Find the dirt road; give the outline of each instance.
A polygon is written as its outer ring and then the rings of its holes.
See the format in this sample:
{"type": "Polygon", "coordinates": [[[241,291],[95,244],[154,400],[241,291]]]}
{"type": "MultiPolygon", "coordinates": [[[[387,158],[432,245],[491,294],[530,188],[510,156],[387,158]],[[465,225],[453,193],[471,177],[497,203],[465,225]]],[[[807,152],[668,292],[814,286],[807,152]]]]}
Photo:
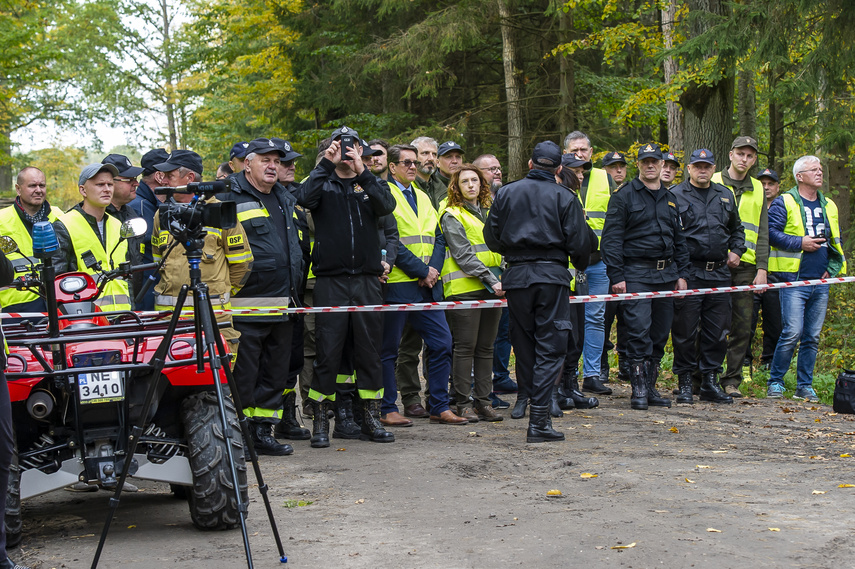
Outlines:
{"type": "MultiPolygon", "coordinates": [[[[312,450],[306,441],[297,442],[295,455],[283,458],[263,457],[261,461],[290,566],[365,568],[500,567],[753,568],[818,568],[850,566],[855,552],[855,489],[838,486],[855,483],[855,417],[833,414],[829,407],[787,401],[743,400],[728,406],[705,404],[644,412],[629,410],[629,386],[618,384],[615,395],[602,398],[600,409],[568,412],[554,424],[569,437],[563,444],[525,444],[526,420],[497,423],[454,426],[431,425],[423,419],[413,427],[395,430],[397,443],[385,445],[334,439],[331,449],[312,450]],[[561,490],[561,497],[547,497],[548,490],[561,490]]],[[[106,568],[140,568],[196,565],[214,569],[246,566],[240,532],[202,533],[192,527],[185,503],[170,496],[167,486],[142,482],[142,491],[124,496],[100,566],[106,568]]],[[[62,491],[25,502],[24,546],[11,554],[39,568],[89,567],[106,513],[108,493],[78,494],[62,491]]],[[[252,488],[249,526],[255,567],[281,567],[257,490],[252,488]]]]}

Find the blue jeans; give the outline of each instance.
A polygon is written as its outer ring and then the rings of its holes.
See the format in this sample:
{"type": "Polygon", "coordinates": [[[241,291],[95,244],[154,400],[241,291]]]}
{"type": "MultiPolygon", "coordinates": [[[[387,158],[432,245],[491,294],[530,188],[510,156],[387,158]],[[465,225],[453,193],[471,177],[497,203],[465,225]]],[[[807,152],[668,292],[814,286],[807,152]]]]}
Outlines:
{"type": "MultiPolygon", "coordinates": [[[[585,303],[585,321],[583,359],[583,378],[600,375],[601,360],[605,338],[604,334],[605,326],[605,302],[585,303]]],[[[585,270],[590,295],[608,294],[609,283],[604,262],[600,261],[585,270]]]]}
{"type": "Polygon", "coordinates": [[[799,349],[797,364],[797,388],[811,387],[818,346],[818,341],[825,317],[828,299],[829,284],[780,289],[780,299],[783,328],[772,361],[769,385],[776,383],[783,384],[783,379],[788,369],[797,344],[799,349]]]}
{"type": "Polygon", "coordinates": [[[493,382],[498,381],[506,378],[510,379],[510,373],[508,367],[512,346],[509,337],[509,312],[507,307],[503,307],[501,313],[498,330],[493,349],[493,382]]]}

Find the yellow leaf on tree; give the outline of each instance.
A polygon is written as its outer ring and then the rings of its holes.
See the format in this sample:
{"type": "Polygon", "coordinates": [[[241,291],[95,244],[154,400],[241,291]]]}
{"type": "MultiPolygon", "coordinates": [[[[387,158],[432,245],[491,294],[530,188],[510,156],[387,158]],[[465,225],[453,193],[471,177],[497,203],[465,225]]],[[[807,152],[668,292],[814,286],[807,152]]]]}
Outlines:
{"type": "Polygon", "coordinates": [[[612,546],[611,549],[626,549],[635,547],[637,545],[635,541],[633,543],[626,545],[622,545],[612,546]]]}

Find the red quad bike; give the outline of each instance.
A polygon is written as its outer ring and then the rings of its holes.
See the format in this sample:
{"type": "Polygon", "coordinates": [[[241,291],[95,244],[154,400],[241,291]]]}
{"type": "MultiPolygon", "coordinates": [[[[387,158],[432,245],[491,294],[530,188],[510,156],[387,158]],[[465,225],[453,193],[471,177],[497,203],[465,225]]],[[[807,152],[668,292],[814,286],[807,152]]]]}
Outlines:
{"type": "MultiPolygon", "coordinates": [[[[126,460],[130,460],[128,474],[136,478],[169,483],[175,495],[187,498],[193,525],[204,530],[232,529],[242,524],[226,446],[231,441],[236,471],[246,505],[246,465],[236,411],[231,399],[224,396],[227,419],[233,430],[230,437],[224,436],[209,356],[198,358],[193,320],[174,320],[174,333],[169,335],[170,315],[141,315],[129,311],[103,312],[93,303],[109,281],[139,270],[151,270],[155,265],[132,267],[127,263],[106,271],[96,262],[86,262],[98,272],[98,283],[88,273],[76,272],[55,276],[49,257],[22,267],[26,273],[15,281],[15,288],[36,291],[48,300],[47,317],[3,319],[3,330],[9,346],[7,378],[16,433],[17,456],[12,465],[6,509],[7,540],[10,547],[22,541],[21,501],[81,482],[115,491],[126,460]],[[149,407],[144,405],[158,354],[164,354],[161,376],[149,407]],[[132,457],[126,454],[135,425],[145,425],[132,457]],[[170,344],[158,351],[165,337],[172,337],[170,344]]],[[[123,240],[143,233],[145,221],[137,219],[122,225],[123,240]]],[[[18,251],[13,239],[0,236],[0,249],[7,253],[18,251]]],[[[222,384],[226,382],[223,370],[218,369],[222,384]]]]}

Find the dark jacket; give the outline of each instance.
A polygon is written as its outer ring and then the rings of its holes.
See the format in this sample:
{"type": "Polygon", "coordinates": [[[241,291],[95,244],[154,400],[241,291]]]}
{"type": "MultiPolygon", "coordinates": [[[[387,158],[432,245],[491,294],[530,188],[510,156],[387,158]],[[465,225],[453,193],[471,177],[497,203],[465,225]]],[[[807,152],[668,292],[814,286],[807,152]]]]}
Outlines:
{"type": "MultiPolygon", "coordinates": [[[[151,235],[154,222],[154,217],[160,203],[149,186],[144,182],[140,182],[136,192],[136,197],[126,206],[137,212],[147,223],[147,229],[143,238],[142,263],[149,263],[153,262],[151,235]]],[[[141,303],[135,307],[140,310],[154,310],[154,288],[152,285],[141,303]]],[[[159,279],[159,274],[155,271],[140,273],[135,273],[134,278],[140,277],[143,282],[153,276],[156,284],[159,279]]]]}
{"type": "Polygon", "coordinates": [[[394,211],[396,203],[387,186],[381,186],[375,176],[367,168],[356,178],[342,179],[335,174],[335,164],[323,157],[298,192],[298,203],[311,211],[314,224],[314,244],[312,254],[312,273],[317,276],[356,275],[360,274],[381,275],[383,271],[381,263],[381,251],[383,247],[378,234],[379,218],[394,211]]]}
{"type": "Polygon", "coordinates": [[[689,256],[679,217],[675,196],[661,184],[658,190],[648,190],[638,177],[620,187],[610,198],[600,247],[611,284],[627,281],[647,283],[663,283],[675,281],[679,278],[687,279],[689,275],[689,256]],[[656,267],[659,260],[661,268],[656,267]]]}
{"type": "Polygon", "coordinates": [[[486,243],[490,249],[505,256],[508,266],[502,277],[503,288],[507,290],[525,288],[533,284],[557,284],[570,287],[571,277],[568,267],[568,258],[579,271],[587,268],[590,254],[595,245],[591,240],[593,232],[589,231],[580,201],[573,191],[556,183],[553,174],[539,170],[531,170],[524,179],[506,185],[499,189],[485,224],[483,233],[486,243]]]}
{"type": "MultiPolygon", "coordinates": [[[[271,190],[278,200],[281,211],[269,211],[268,215],[284,215],[286,228],[287,243],[282,242],[275,224],[268,216],[252,216],[241,221],[253,254],[253,267],[246,283],[234,298],[267,297],[290,297],[294,303],[299,298],[298,289],[302,280],[303,257],[294,212],[296,200],[281,184],[276,183],[271,190]]],[[[263,203],[257,196],[259,192],[248,181],[243,171],[232,176],[232,184],[231,191],[216,196],[222,201],[236,201],[239,220],[241,213],[256,208],[264,209],[263,203]]],[[[261,322],[280,321],[286,317],[283,315],[260,317],[247,317],[253,322],[261,322]]],[[[236,319],[243,318],[237,314],[236,319]]]]}
{"type": "Polygon", "coordinates": [[[426,182],[416,179],[415,184],[428,195],[435,209],[438,209],[441,201],[447,198],[448,194],[447,189],[451,179],[445,177],[437,167],[426,182]]]}
{"type": "Polygon", "coordinates": [[[730,279],[730,269],[725,265],[730,251],[740,256],[746,251],[744,230],[741,223],[733,194],[728,187],[712,182],[705,194],[687,180],[669,190],[676,198],[684,235],[692,264],[689,269],[689,273],[694,279],[726,281],[730,279]],[[714,266],[714,270],[706,270],[714,266]],[[707,266],[711,262],[715,264],[707,266]]]}
{"type": "MultiPolygon", "coordinates": [[[[138,265],[146,263],[144,256],[145,243],[148,243],[150,249],[150,238],[145,242],[145,235],[139,237],[133,238],[128,240],[128,259],[132,265],[138,265]]],[[[107,213],[118,219],[123,223],[128,220],[142,217],[138,213],[126,204],[120,210],[111,204],[106,209],[107,213]]],[[[135,297],[137,292],[142,289],[146,275],[141,272],[134,272],[129,279],[131,286],[131,298],[135,297]]],[[[152,230],[150,222],[146,230],[147,235],[151,233],[152,230]]],[[[142,309],[140,306],[136,309],[142,309]]]]}

